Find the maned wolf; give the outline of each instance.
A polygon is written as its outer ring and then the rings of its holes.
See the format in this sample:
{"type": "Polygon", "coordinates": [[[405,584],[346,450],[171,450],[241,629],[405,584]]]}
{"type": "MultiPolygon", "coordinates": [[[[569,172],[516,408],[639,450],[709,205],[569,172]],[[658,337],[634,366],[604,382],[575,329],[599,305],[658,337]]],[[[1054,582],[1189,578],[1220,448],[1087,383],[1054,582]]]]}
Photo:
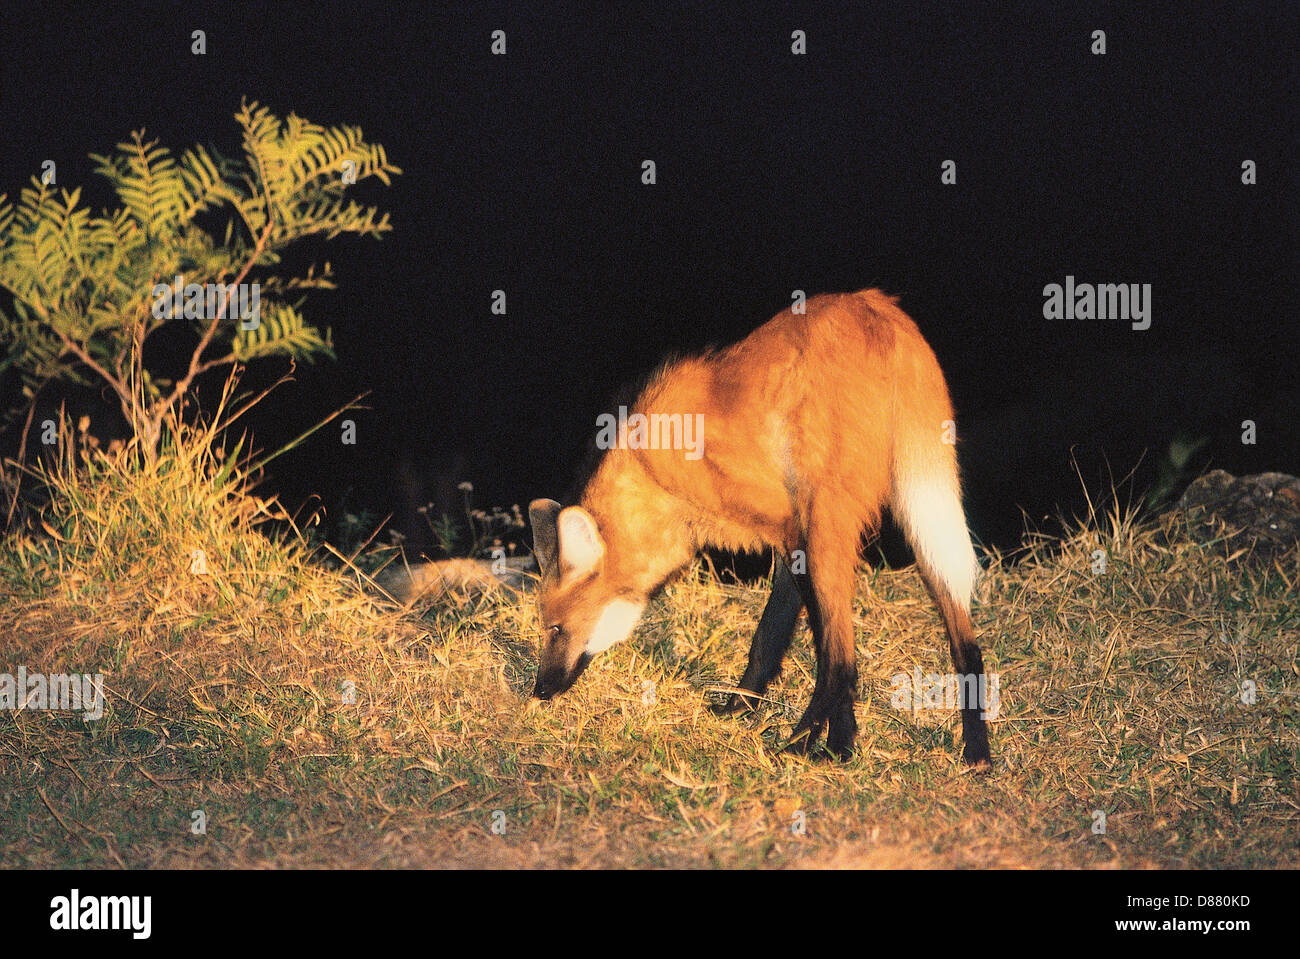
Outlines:
{"type": "MultiPolygon", "coordinates": [[[[608,431],[603,457],[575,507],[540,498],[529,506],[541,576],[539,598],[544,634],[534,695],[546,700],[570,688],[594,656],[630,635],[651,595],[706,546],[738,551],[774,550],[778,555],[772,593],[754,636],[740,690],[760,695],[777,675],[801,610],[807,608],[816,646],[817,676],[811,701],[795,729],[791,749],[808,752],[828,726],[827,745],[841,759],[852,755],[855,735],[856,654],[852,607],[861,535],[877,530],[885,506],[904,530],[946,629],[961,691],[965,761],[984,768],[991,760],[976,690],[984,667],[968,611],[978,568],[961,504],[949,393],[934,354],[896,299],[876,290],[811,298],[804,315],[785,310],[735,345],[666,365],[608,431]]],[[[732,708],[751,702],[742,692],[732,697],[732,708]]]]}

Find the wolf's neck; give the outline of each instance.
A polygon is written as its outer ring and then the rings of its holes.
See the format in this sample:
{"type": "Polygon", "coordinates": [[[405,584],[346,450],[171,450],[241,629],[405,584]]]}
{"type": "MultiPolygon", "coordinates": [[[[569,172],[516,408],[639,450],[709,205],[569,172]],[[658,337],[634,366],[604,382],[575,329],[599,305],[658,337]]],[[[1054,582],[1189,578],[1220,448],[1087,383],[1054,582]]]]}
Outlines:
{"type": "Polygon", "coordinates": [[[689,506],[663,489],[640,464],[632,450],[614,449],[608,452],[583,495],[582,504],[594,517],[606,546],[606,567],[614,582],[625,584],[628,592],[642,598],[647,597],[667,579],[691,561],[697,549],[689,506]]]}

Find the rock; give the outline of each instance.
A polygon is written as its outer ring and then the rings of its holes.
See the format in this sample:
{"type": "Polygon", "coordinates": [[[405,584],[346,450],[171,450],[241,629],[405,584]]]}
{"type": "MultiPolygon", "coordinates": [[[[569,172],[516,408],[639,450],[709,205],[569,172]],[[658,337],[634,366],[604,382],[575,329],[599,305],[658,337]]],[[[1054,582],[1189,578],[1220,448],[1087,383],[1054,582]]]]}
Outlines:
{"type": "Polygon", "coordinates": [[[1214,470],[1190,483],[1173,512],[1184,520],[1189,533],[1198,543],[1219,539],[1227,551],[1232,554],[1244,548],[1257,557],[1267,559],[1293,548],[1300,540],[1300,479],[1286,474],[1271,472],[1251,476],[1235,477],[1223,470],[1214,470]]]}

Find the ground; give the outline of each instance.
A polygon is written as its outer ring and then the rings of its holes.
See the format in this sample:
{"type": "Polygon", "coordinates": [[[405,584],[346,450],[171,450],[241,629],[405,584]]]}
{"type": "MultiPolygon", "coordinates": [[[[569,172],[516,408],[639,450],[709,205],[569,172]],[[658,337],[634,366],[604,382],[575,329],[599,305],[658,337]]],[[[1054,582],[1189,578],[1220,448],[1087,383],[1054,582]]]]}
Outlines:
{"type": "Polygon", "coordinates": [[[939,620],[914,570],[863,569],[856,610],[860,661],[859,752],[851,762],[796,758],[779,751],[812,690],[811,638],[801,625],[784,672],[755,712],[719,716],[710,707],[738,676],[765,594],[762,585],[724,584],[703,565],[667,588],[630,641],[599,657],[571,692],[548,704],[529,699],[537,625],[531,599],[503,593],[400,610],[374,598],[349,562],[326,566],[303,546],[211,532],[204,573],[98,531],[94,551],[71,549],[85,529],[52,522],[47,541],[10,541],[2,555],[5,670],[104,672],[109,705],[102,720],[34,709],[0,713],[0,865],[7,867],[1007,867],[1300,867],[1300,611],[1295,600],[1300,571],[1295,550],[1254,565],[1182,536],[1173,519],[1158,528],[1114,516],[1058,540],[1039,539],[1016,561],[992,557],[974,610],[989,672],[999,676],[991,774],[973,776],[960,762],[960,723],[954,708],[905,708],[896,697],[900,677],[950,672],[939,620]]]}

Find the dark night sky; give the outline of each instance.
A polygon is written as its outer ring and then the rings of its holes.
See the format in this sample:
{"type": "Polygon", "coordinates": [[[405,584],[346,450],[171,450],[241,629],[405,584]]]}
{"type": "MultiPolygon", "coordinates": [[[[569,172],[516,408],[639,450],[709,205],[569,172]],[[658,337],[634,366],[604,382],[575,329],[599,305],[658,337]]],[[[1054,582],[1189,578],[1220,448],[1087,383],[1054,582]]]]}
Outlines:
{"type": "Polygon", "coordinates": [[[303,251],[336,264],[340,290],[309,299],[307,315],[333,329],[339,361],[303,370],[254,420],[258,444],[274,448],[364,389],[373,391],[353,448],[328,431],[277,463],[273,483],[292,504],[314,490],[330,509],[398,510],[397,461],[408,456],[433,497],[436,474],[475,482],[479,506],[563,493],[611,393],[664,356],[735,339],[789,304],[792,290],[849,290],[875,284],[901,296],[944,364],[957,407],[972,526],[982,538],[1013,545],[1023,506],[1033,517],[1079,502],[1071,449],[1094,492],[1110,466],[1121,476],[1148,450],[1140,481],[1178,430],[1211,437],[1205,459],[1235,472],[1300,471],[1300,390],[1296,379],[1299,4],[1130,6],[949,4],[735,5],[623,8],[598,5],[142,4],[6,5],[0,16],[0,191],[14,196],[48,157],[57,160],[60,186],[87,185],[96,208],[110,199],[88,161],[142,126],[177,151],[197,141],[236,155],[241,96],[326,124],[357,123],[406,173],[364,195],[391,213],[394,230],[383,241],[345,240],[303,251]],[[1152,284],[1152,328],[1138,333],[1122,320],[1044,320],[1042,288],[1071,274],[1081,282],[1152,284]],[[507,31],[508,55],[489,54],[491,30],[507,31]],[[508,316],[490,314],[491,290],[507,291],[508,316]],[[1258,445],[1240,444],[1241,420],[1258,422],[1258,445]],[[791,30],[807,31],[808,55],[790,54],[791,30]],[[189,53],[193,29],[207,31],[207,56],[189,53]],[[658,184],[640,184],[642,160],[656,160],[658,184]],[[1106,30],[1107,55],[1090,54],[1092,30],[1106,30]],[[940,184],[940,164],[956,160],[958,184],[940,184]],[[1258,163],[1258,185],[1240,183],[1244,159],[1258,163]]]}

